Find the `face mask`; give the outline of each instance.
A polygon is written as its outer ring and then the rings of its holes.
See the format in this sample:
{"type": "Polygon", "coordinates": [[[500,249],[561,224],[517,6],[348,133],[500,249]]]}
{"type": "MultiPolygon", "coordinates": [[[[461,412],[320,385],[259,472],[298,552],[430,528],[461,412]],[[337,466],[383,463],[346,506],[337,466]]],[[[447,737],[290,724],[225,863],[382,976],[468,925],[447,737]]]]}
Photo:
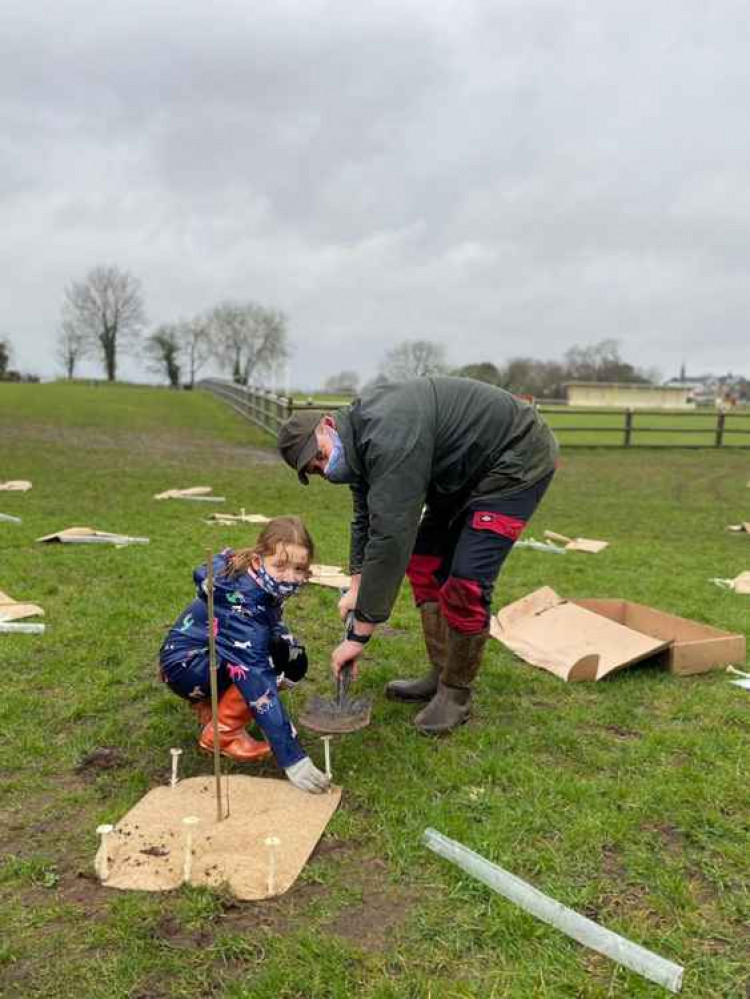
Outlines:
{"type": "Polygon", "coordinates": [[[346,460],[344,448],[341,439],[336,431],[329,429],[329,433],[333,441],[333,448],[323,473],[324,477],[330,482],[336,484],[344,484],[352,482],[355,477],[346,460]]]}
{"type": "Polygon", "coordinates": [[[283,582],[274,578],[268,573],[262,560],[261,564],[256,572],[256,576],[258,584],[264,592],[277,599],[282,601],[298,593],[302,584],[298,582],[283,582]]]}

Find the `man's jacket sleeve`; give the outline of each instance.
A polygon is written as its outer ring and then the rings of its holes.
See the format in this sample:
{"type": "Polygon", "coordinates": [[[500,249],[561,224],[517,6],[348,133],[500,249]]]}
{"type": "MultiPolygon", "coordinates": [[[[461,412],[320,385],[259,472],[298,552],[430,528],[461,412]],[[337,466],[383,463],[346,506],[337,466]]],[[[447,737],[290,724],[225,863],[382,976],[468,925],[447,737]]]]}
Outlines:
{"type": "Polygon", "coordinates": [[[366,486],[355,484],[350,487],[352,495],[353,507],[353,515],[351,523],[349,573],[354,574],[361,574],[369,532],[369,512],[366,486]]]}
{"type": "Polygon", "coordinates": [[[418,438],[410,448],[396,452],[384,448],[369,456],[368,478],[370,485],[367,497],[369,516],[369,537],[366,546],[360,586],[355,614],[361,620],[379,624],[387,619],[395,601],[412,552],[430,479],[431,448],[425,446],[418,438]]]}

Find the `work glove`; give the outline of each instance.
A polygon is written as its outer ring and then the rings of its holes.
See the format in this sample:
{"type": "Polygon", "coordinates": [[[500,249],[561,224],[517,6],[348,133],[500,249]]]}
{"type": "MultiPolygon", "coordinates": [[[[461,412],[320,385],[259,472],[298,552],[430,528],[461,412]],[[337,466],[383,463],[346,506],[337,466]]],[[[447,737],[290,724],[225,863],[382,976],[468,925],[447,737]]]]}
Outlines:
{"type": "Polygon", "coordinates": [[[294,764],[284,769],[285,773],[294,786],[310,793],[318,794],[330,788],[330,779],[314,765],[310,758],[306,756],[294,764]]]}

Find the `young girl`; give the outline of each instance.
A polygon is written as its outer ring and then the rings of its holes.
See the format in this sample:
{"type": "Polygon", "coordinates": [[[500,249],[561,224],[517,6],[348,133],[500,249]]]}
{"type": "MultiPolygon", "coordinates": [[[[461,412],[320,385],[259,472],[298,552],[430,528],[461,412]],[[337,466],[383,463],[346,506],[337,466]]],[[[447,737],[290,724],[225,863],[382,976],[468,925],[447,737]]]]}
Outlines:
{"type": "MultiPolygon", "coordinates": [[[[214,559],[214,603],[218,693],[218,725],[221,754],[244,763],[272,754],[295,786],[315,794],[327,789],[330,780],[314,766],[302,747],[278,696],[278,688],[291,686],[307,672],[306,650],[294,640],[282,620],[282,604],[305,583],[314,548],[312,539],[299,518],[278,516],[265,526],[253,548],[234,551],[227,549],[214,559]],[[245,731],[245,725],[254,717],[268,741],[256,741],[245,731]]],[[[213,751],[213,729],[210,699],[206,566],[201,566],[193,572],[198,594],[170,629],[160,651],[162,678],[172,691],[191,703],[203,727],[198,745],[205,751],[213,751]]]]}

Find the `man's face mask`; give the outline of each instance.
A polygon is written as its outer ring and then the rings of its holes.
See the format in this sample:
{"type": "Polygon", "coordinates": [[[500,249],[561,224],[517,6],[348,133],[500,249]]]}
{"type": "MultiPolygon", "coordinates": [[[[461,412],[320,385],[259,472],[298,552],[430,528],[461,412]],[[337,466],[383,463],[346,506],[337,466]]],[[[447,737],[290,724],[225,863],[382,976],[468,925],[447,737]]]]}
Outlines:
{"type": "Polygon", "coordinates": [[[333,448],[323,472],[324,477],[333,484],[344,484],[352,482],[355,476],[346,461],[344,447],[338,434],[334,429],[329,427],[327,431],[333,443],[333,448]]]}

